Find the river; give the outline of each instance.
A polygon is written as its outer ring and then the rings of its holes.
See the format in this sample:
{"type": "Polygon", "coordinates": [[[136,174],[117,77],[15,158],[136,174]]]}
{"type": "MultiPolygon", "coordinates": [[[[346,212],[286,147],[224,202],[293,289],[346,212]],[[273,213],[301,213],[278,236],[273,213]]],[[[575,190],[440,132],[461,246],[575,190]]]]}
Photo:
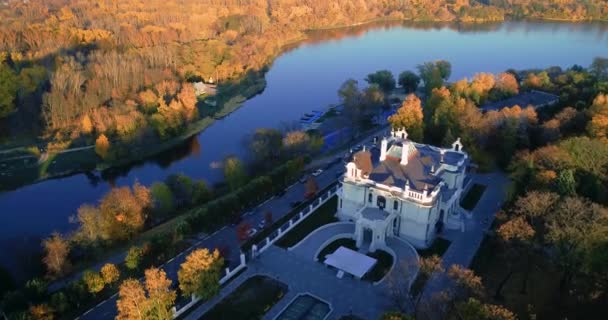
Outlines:
{"type": "Polygon", "coordinates": [[[111,174],[79,174],[23,187],[17,190],[0,194],[0,263],[18,275],[29,272],[38,263],[32,263],[31,253],[39,248],[40,239],[55,231],[66,232],[75,228],[68,220],[82,203],[95,203],[113,185],[130,185],[137,180],[146,186],[173,173],[181,173],[213,183],[222,179],[221,171],[212,168],[211,163],[222,160],[227,155],[244,156],[243,138],[258,127],[278,127],[298,119],[305,113],[337,102],[337,89],[348,77],[362,81],[365,75],[380,69],[389,69],[397,76],[400,71],[415,70],[416,65],[430,60],[443,59],[452,62],[452,80],[469,77],[478,72],[500,72],[507,69],[544,68],[551,66],[567,67],[574,64],[588,66],[595,56],[608,56],[608,23],[505,22],[464,27],[428,24],[410,24],[392,23],[311,33],[311,39],[294,46],[277,58],[266,75],[267,87],[263,93],[246,102],[244,106],[175,149],[149,160],[111,174]]]}

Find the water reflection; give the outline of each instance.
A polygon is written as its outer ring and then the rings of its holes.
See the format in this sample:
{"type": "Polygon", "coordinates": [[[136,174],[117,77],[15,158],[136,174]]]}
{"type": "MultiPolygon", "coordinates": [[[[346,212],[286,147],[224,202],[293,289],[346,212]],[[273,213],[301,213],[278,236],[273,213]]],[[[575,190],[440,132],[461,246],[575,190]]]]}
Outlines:
{"type": "Polygon", "coordinates": [[[116,186],[115,181],[121,177],[127,177],[133,169],[143,167],[150,164],[155,164],[164,169],[169,168],[172,164],[189,157],[199,158],[201,152],[201,147],[200,142],[195,135],[182,142],[177,145],[150,158],[123,166],[115,167],[101,171],[99,179],[107,182],[112,186],[116,186]]]}

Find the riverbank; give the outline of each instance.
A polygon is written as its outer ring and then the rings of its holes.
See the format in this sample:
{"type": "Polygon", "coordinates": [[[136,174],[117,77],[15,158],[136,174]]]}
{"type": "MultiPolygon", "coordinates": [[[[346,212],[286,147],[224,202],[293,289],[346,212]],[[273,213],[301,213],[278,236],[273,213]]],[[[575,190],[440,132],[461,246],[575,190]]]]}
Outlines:
{"type": "Polygon", "coordinates": [[[226,93],[216,98],[218,102],[216,108],[203,104],[200,113],[207,113],[204,117],[192,123],[179,135],[157,143],[141,143],[133,145],[120,145],[124,150],[128,150],[127,156],[116,157],[117,159],[109,161],[103,161],[96,153],[93,146],[80,147],[55,153],[49,152],[43,162],[42,160],[40,153],[30,151],[31,148],[22,147],[10,149],[24,153],[18,155],[0,159],[0,193],[17,189],[21,187],[51,179],[56,179],[76,174],[94,171],[100,171],[132,165],[167,151],[178,146],[209,127],[217,120],[222,119],[240,108],[244,102],[263,92],[266,87],[266,81],[264,77],[266,70],[249,74],[235,83],[227,86],[226,93]],[[213,109],[210,113],[207,109],[213,109]]]}

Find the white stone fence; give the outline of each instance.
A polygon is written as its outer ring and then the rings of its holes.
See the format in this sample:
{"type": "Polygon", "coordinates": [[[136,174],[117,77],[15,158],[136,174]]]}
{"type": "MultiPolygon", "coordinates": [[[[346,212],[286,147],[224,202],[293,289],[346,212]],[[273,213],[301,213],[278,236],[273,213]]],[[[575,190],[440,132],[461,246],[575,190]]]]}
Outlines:
{"type": "Polygon", "coordinates": [[[276,232],[274,232],[259,243],[252,246],[252,255],[254,258],[266,250],[285,235],[318,209],[321,206],[334,196],[340,189],[340,185],[335,185],[321,195],[311,203],[308,207],[304,209],[284,224],[279,227],[276,232]]]}
{"type": "MultiPolygon", "coordinates": [[[[230,271],[230,268],[225,268],[225,275],[219,280],[219,284],[222,285],[232,278],[232,277],[236,275],[242,270],[246,267],[246,261],[245,256],[242,252],[240,255],[240,264],[230,271]]],[[[173,307],[173,319],[177,318],[196,304],[201,300],[198,296],[192,295],[191,301],[189,302],[178,310],[176,307],[173,307]]]]}
{"type": "MultiPolygon", "coordinates": [[[[309,216],[317,209],[337,193],[340,188],[338,184],[331,187],[328,191],[317,197],[310,205],[277,229],[277,231],[273,233],[262,241],[259,245],[253,245],[251,250],[253,259],[255,257],[267,249],[283,236],[309,216]]],[[[225,269],[225,274],[219,281],[220,285],[225,283],[245,268],[247,264],[245,254],[241,253],[240,258],[240,264],[230,271],[229,267],[225,269]]],[[[173,319],[177,318],[198,303],[201,299],[193,295],[191,301],[177,309],[175,306],[173,309],[173,319]]]]}

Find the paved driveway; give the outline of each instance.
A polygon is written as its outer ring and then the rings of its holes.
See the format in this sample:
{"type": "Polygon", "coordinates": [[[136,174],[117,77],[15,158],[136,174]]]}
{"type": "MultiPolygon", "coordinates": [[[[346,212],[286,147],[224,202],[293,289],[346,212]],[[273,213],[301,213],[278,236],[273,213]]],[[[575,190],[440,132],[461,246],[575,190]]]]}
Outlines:
{"type": "Polygon", "coordinates": [[[340,235],[349,235],[354,236],[355,228],[355,224],[350,222],[337,222],[323,226],[307,236],[307,237],[290,249],[294,253],[304,258],[314,261],[316,260],[316,254],[322,247],[325,243],[333,237],[340,235]]]}

